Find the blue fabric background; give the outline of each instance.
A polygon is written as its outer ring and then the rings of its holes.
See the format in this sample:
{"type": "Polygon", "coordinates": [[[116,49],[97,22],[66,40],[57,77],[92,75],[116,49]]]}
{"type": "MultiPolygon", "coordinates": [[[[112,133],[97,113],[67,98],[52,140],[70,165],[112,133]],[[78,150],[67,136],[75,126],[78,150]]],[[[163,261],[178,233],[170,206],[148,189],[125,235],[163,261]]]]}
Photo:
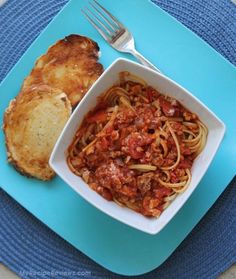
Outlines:
{"type": "MultiPolygon", "coordinates": [[[[123,276],[116,275],[106,270],[95,263],[58,236],[24,209],[4,192],[0,189],[0,260],[23,278],[123,278],[123,276]]],[[[177,278],[184,279],[215,278],[232,264],[236,262],[236,180],[235,178],[204,218],[164,264],[148,274],[142,276],[142,278],[168,279],[177,278]]],[[[40,32],[67,1],[63,0],[9,0],[0,10],[0,81],[4,78],[8,72],[34,40],[40,32]]],[[[236,5],[227,0],[154,0],[156,4],[171,14],[201,37],[236,66],[236,5]]]]}

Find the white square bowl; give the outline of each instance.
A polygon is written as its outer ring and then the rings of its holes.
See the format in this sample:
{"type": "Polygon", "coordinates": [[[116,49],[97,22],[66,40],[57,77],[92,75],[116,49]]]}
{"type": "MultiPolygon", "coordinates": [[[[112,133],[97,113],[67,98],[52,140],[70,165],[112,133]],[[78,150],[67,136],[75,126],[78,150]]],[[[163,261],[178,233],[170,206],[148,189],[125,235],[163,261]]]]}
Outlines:
{"type": "Polygon", "coordinates": [[[67,123],[58,139],[50,158],[50,165],[59,176],[81,196],[97,208],[114,218],[126,224],[144,232],[151,234],[156,234],[170,221],[187,200],[195,189],[208,168],[223,138],[225,131],[225,126],[223,122],[216,117],[214,113],[209,110],[206,106],[185,89],[173,81],[166,77],[137,63],[121,58],[113,62],[102,75],[94,84],[80,103],[75,110],[67,123]],[[198,115],[200,119],[207,127],[209,132],[205,148],[195,160],[192,169],[192,179],[190,184],[184,193],[178,195],[174,201],[163,212],[159,218],[148,218],[125,207],[121,207],[114,202],[110,202],[106,200],[94,191],[79,177],[74,174],[69,168],[66,161],[67,148],[71,143],[78,128],[80,126],[85,115],[94,108],[97,102],[97,97],[113,85],[118,81],[118,74],[122,71],[128,71],[143,78],[148,84],[155,88],[161,93],[165,94],[178,100],[187,108],[198,115]]]}

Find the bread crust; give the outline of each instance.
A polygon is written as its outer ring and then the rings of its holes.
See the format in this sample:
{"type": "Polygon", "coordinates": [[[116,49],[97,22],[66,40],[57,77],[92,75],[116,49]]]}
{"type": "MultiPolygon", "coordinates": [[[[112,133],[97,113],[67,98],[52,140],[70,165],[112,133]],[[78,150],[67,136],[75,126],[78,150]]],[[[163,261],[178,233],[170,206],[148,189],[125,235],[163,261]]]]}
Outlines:
{"type": "Polygon", "coordinates": [[[30,87],[11,101],[5,112],[3,128],[5,135],[8,161],[22,174],[30,177],[34,177],[43,180],[50,180],[55,174],[49,165],[49,158],[56,141],[59,136],[71,113],[72,108],[66,94],[61,91],[62,90],[52,88],[46,85],[35,85],[37,86],[30,87]]]}
{"type": "Polygon", "coordinates": [[[61,89],[62,91],[66,93],[73,107],[75,107],[95,81],[103,73],[103,66],[98,62],[99,52],[99,47],[97,43],[86,37],[78,35],[70,35],[58,41],[48,49],[47,53],[38,58],[31,73],[24,81],[21,92],[23,92],[33,85],[40,84],[45,84],[55,88],[61,89]]]}

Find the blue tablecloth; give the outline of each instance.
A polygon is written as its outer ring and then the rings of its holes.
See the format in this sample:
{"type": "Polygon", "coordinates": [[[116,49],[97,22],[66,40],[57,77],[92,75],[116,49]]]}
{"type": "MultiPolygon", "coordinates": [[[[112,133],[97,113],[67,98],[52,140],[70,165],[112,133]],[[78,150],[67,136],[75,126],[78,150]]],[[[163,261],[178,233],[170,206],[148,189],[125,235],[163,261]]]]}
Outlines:
{"type": "MultiPolygon", "coordinates": [[[[4,192],[0,189],[0,261],[24,278],[121,278],[98,265],[67,243],[34,217],[4,192]]],[[[148,274],[142,276],[142,278],[194,279],[215,278],[232,264],[236,262],[236,180],[235,178],[204,218],[164,264],[148,274]]],[[[236,6],[229,0],[155,0],[154,2],[171,14],[201,37],[236,66],[236,6]]],[[[67,1],[63,0],[9,0],[0,10],[0,81],[4,78],[8,72],[40,32],[67,1]]]]}

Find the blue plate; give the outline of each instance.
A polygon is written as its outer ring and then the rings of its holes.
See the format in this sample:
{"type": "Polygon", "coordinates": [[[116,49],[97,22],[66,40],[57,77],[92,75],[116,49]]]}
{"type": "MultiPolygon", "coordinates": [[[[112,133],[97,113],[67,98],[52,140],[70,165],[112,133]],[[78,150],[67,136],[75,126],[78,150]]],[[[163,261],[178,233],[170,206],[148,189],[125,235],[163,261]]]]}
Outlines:
{"type": "MultiPolygon", "coordinates": [[[[0,134],[0,169],[0,183],[4,189],[23,206],[62,237],[95,261],[114,272],[126,275],[136,275],[145,273],[157,267],[174,251],[212,205],[225,188],[235,173],[236,161],[236,147],[235,143],[236,133],[235,117],[232,116],[236,106],[236,69],[220,55],[199,38],[170,16],[147,0],[129,0],[111,1],[101,0],[101,2],[131,30],[135,37],[138,50],[155,64],[168,76],[186,88],[202,101],[223,120],[227,128],[226,135],[216,157],[198,187],[185,205],[168,225],[157,235],[151,236],[131,228],[114,220],[93,207],[85,201],[61,180],[57,178],[47,183],[24,177],[17,173],[6,161],[4,139],[2,130],[0,134]],[[149,15],[139,24],[144,15],[149,15]]],[[[84,0],[71,0],[32,45],[2,83],[0,87],[0,109],[1,123],[4,111],[13,97],[18,93],[23,80],[32,68],[36,58],[45,52],[49,46],[70,33],[76,33],[88,36],[98,42],[102,52],[101,63],[106,67],[115,59],[121,55],[104,42],[98,34],[87,22],[80,13],[80,9],[88,3],[84,0]]]]}

